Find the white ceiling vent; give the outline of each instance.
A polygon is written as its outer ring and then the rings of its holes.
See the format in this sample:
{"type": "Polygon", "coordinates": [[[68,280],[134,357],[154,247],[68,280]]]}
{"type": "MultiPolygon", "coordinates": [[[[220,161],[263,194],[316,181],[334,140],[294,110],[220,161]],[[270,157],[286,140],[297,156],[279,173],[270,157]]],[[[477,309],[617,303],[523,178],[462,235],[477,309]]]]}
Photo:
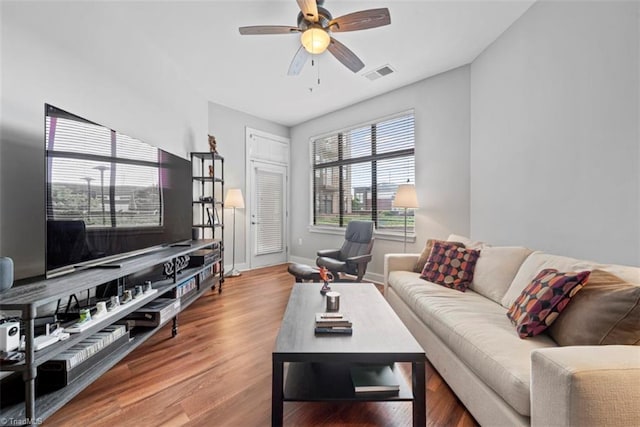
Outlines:
{"type": "Polygon", "coordinates": [[[391,66],[387,64],[379,68],[364,75],[367,78],[372,81],[376,80],[382,77],[386,76],[395,72],[395,70],[391,68],[391,66]]]}

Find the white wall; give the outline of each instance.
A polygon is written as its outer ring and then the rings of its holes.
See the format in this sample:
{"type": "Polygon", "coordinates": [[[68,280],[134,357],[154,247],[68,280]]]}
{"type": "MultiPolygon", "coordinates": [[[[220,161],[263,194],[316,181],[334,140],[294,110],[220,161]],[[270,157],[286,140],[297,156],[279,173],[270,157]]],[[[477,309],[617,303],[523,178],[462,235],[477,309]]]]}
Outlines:
{"type": "MultiPolygon", "coordinates": [[[[289,128],[209,101],[208,116],[208,122],[209,134],[216,136],[217,148],[218,152],[225,158],[225,174],[224,179],[225,191],[231,188],[240,188],[246,200],[247,195],[245,155],[245,131],[246,127],[289,138],[289,128]]],[[[236,268],[243,269],[247,267],[245,253],[246,249],[247,233],[245,225],[246,210],[242,209],[236,209],[236,236],[235,259],[236,268]]],[[[225,270],[229,270],[232,262],[233,241],[232,236],[233,217],[231,209],[226,209],[224,214],[225,230],[225,270]]],[[[199,149],[204,151],[209,150],[205,143],[199,149]]]]}
{"type": "MultiPolygon", "coordinates": [[[[407,252],[420,252],[429,237],[445,238],[451,232],[469,235],[469,68],[465,66],[416,83],[291,128],[291,196],[292,200],[291,217],[291,256],[306,259],[315,259],[316,250],[340,247],[344,237],[310,232],[309,227],[311,215],[310,176],[310,137],[333,131],[410,109],[415,110],[415,128],[416,186],[421,207],[416,213],[416,241],[407,245],[407,252]]],[[[377,239],[374,248],[374,257],[366,273],[382,274],[384,253],[403,252],[403,242],[377,239]]]]}
{"type": "Polygon", "coordinates": [[[136,33],[136,29],[118,22],[124,5],[119,2],[66,2],[1,2],[1,51],[0,188],[0,256],[11,256],[15,260],[16,279],[44,273],[44,107],[45,102],[130,135],[184,157],[199,144],[207,144],[207,102],[183,81],[182,77],[152,43],[136,33]],[[87,43],[84,36],[90,27],[92,34],[91,43],[87,43]]]}
{"type": "Polygon", "coordinates": [[[554,253],[600,261],[640,265],[640,229],[639,66],[639,2],[537,2],[504,34],[471,64],[471,236],[498,244],[517,244],[554,253]]]}

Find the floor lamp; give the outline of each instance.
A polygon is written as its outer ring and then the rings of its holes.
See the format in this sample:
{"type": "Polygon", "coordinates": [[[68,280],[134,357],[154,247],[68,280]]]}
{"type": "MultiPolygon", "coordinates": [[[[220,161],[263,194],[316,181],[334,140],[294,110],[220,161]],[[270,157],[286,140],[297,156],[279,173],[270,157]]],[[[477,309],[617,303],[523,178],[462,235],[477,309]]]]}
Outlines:
{"type": "Polygon", "coordinates": [[[408,183],[399,185],[392,205],[396,208],[404,208],[404,251],[406,254],[407,234],[407,209],[412,208],[419,208],[418,203],[415,185],[408,183]]]}
{"type": "Polygon", "coordinates": [[[233,259],[232,270],[225,275],[225,277],[236,277],[241,275],[240,271],[235,268],[235,252],[236,230],[236,220],[235,218],[236,208],[240,209],[244,209],[245,206],[244,201],[242,194],[241,189],[229,189],[227,193],[226,197],[224,201],[224,207],[233,208],[233,250],[232,248],[233,259]]]}

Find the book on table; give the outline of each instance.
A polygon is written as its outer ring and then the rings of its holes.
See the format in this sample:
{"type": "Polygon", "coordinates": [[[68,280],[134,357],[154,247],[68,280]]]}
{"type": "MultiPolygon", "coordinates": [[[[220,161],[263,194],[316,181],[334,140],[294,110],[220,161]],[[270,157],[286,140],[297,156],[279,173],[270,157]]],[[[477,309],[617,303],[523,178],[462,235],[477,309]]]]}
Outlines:
{"type": "Polygon", "coordinates": [[[351,327],[316,327],[315,330],[315,334],[318,335],[326,334],[347,335],[352,335],[353,331],[351,327]]]}
{"type": "Polygon", "coordinates": [[[316,327],[320,327],[324,328],[329,327],[352,327],[352,323],[348,317],[340,313],[316,313],[315,319],[316,323],[316,327]]]}
{"type": "Polygon", "coordinates": [[[400,388],[398,379],[389,365],[355,365],[350,368],[350,372],[355,394],[380,393],[398,394],[400,388]]]}

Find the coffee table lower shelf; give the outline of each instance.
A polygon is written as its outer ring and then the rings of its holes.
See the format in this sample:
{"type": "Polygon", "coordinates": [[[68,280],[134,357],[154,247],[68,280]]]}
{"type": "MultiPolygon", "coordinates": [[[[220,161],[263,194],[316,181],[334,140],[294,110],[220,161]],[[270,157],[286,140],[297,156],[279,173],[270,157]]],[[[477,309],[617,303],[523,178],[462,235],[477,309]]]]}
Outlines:
{"type": "Polygon", "coordinates": [[[350,373],[350,364],[342,363],[294,362],[284,363],[284,401],[293,402],[338,401],[413,401],[413,394],[408,383],[399,371],[398,363],[393,364],[392,368],[400,386],[399,392],[381,392],[361,394],[355,393],[350,373]]]}

